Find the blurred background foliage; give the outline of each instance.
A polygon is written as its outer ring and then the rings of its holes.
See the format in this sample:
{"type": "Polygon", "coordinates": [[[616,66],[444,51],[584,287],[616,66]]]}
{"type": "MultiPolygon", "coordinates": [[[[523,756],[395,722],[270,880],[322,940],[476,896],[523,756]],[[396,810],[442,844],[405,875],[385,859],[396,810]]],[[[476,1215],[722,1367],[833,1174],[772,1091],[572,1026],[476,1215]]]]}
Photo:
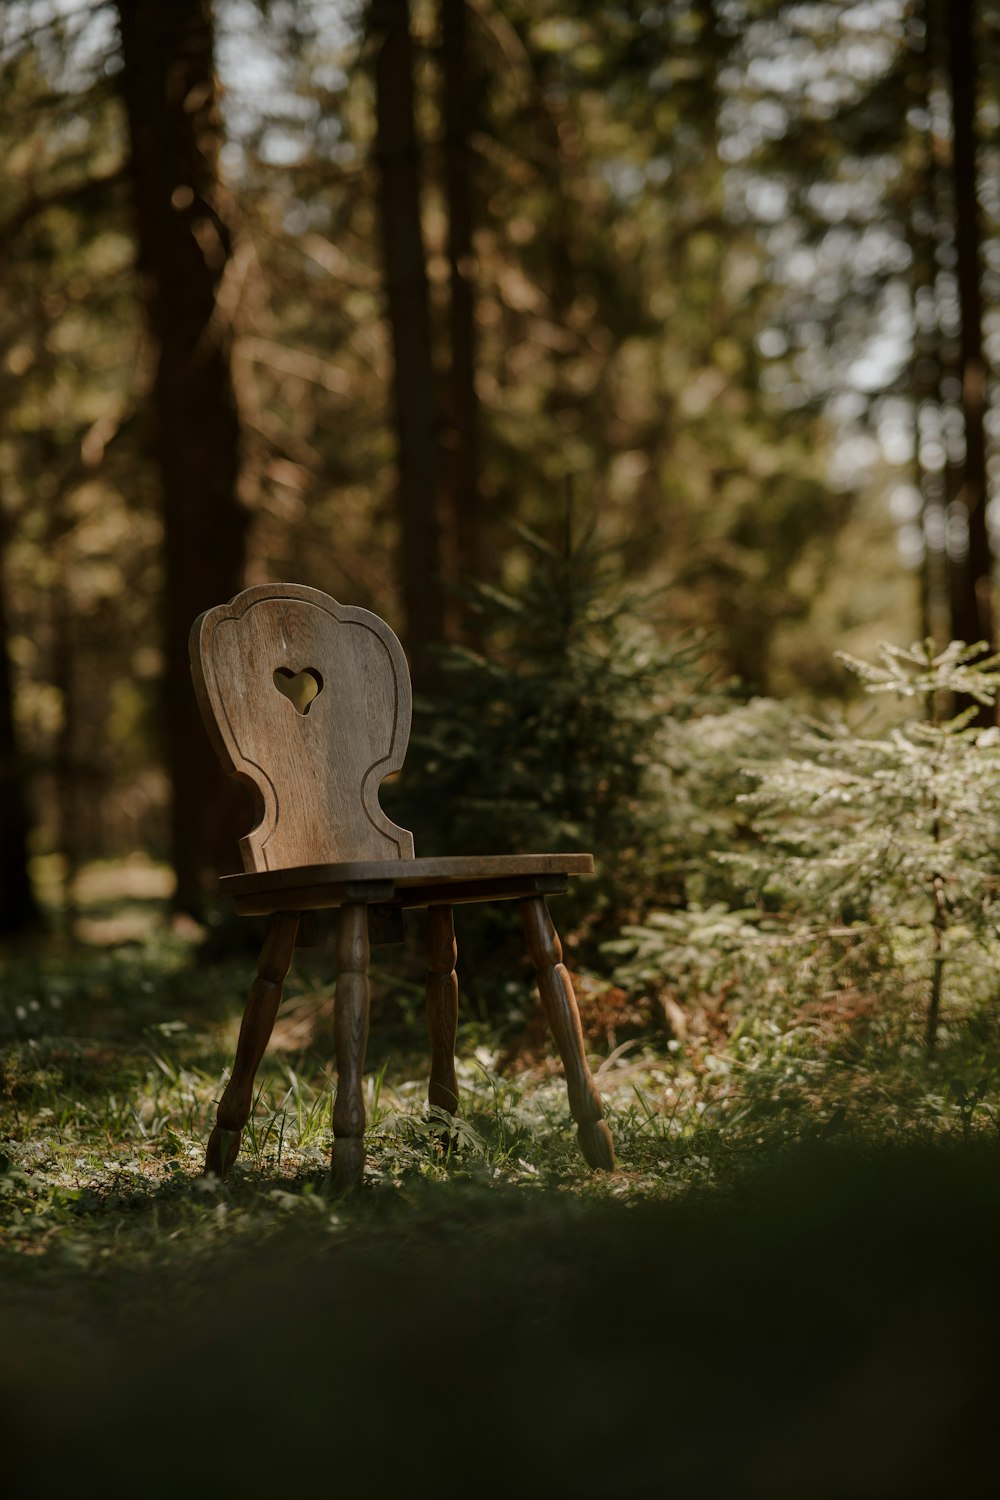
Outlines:
{"type": "Polygon", "coordinates": [[[832,650],[870,652],[879,638],[989,639],[1000,404],[992,372],[1000,345],[1000,6],[915,0],[679,0],[641,5],[508,0],[177,0],[10,0],[0,15],[0,224],[0,769],[4,778],[3,927],[14,934],[36,923],[39,880],[73,922],[75,875],[86,862],[142,850],[176,871],[175,905],[199,917],[248,813],[222,798],[187,683],[185,631],[197,613],[244,585],[293,578],[384,614],[405,641],[421,703],[408,774],[384,796],[418,831],[418,852],[593,846],[604,869],[594,942],[655,907],[742,897],[710,852],[745,833],[738,767],[786,738],[787,699],[812,708],[852,692],[832,650]]]}

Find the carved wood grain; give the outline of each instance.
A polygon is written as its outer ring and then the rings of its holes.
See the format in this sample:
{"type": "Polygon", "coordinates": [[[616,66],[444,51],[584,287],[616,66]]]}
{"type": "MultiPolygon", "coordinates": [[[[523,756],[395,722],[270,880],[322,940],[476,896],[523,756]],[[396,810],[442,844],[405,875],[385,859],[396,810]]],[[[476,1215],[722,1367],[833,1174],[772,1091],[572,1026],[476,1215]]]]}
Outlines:
{"type": "Polygon", "coordinates": [[[294,888],[272,891],[265,889],[259,893],[236,897],[236,911],[242,915],[265,915],[275,911],[296,909],[305,912],[329,910],[353,903],[385,904],[393,900],[394,888],[392,882],[353,882],[349,884],[335,884],[294,888]]]}
{"type": "Polygon", "coordinates": [[[369,945],[366,907],[360,903],[341,907],[338,925],[337,944],[338,974],[335,995],[335,1037],[338,1077],[333,1116],[334,1143],[332,1162],[333,1177],[338,1188],[349,1190],[359,1187],[363,1181],[365,1113],[363,1090],[364,1062],[369,1020],[369,945]]]}
{"type": "Polygon", "coordinates": [[[565,891],[568,883],[566,877],[542,875],[538,877],[524,876],[496,879],[482,877],[473,881],[450,881],[415,885],[401,883],[394,898],[402,909],[429,907],[445,900],[452,906],[472,903],[517,900],[538,893],[550,894],[565,891]]]}
{"type": "Polygon", "coordinates": [[[297,911],[273,916],[258,962],[257,976],[251,988],[241,1025],[233,1070],[218,1107],[216,1124],[211,1135],[206,1154],[205,1173],[225,1178],[237,1155],[242,1132],[252,1108],[255,1076],[272,1032],[284,982],[293,956],[299,919],[297,911]]]}
{"type": "Polygon", "coordinates": [[[338,861],[413,858],[413,836],[390,821],[377,803],[380,781],[402,767],[409,735],[411,708],[409,675],[402,649],[389,627],[370,611],[342,605],[320,591],[287,583],[247,589],[229,603],[209,610],[196,621],[191,634],[191,662],[196,694],[213,744],[228,770],[252,785],[261,820],[240,842],[246,871],[274,871],[287,867],[338,861]],[[304,713],[274,684],[274,673],[296,675],[312,670],[323,683],[304,713]]]}
{"type": "Polygon", "coordinates": [[[264,890],[256,894],[236,897],[236,909],[242,915],[265,915],[277,910],[299,910],[309,912],[332,909],[351,901],[362,901],[393,906],[399,910],[427,907],[447,901],[451,906],[481,902],[519,900],[534,894],[555,894],[566,890],[567,877],[543,875],[538,877],[522,876],[498,879],[481,878],[475,881],[441,881],[419,885],[401,883],[397,890],[392,882],[353,882],[349,885],[337,884],[295,887],[279,890],[264,890]]]}
{"type": "Polygon", "coordinates": [[[434,906],[427,910],[427,935],[426,1012],[431,1060],[431,1069],[428,1096],[428,1103],[453,1114],[458,1112],[458,1085],[455,1063],[458,1004],[458,982],[455,970],[457,955],[452,909],[448,906],[434,906]]]}
{"type": "Polygon", "coordinates": [[[612,1170],[614,1166],[613,1142],[604,1118],[603,1104],[587,1063],[578,1008],[570,976],[562,961],[562,948],[544,898],[540,896],[523,901],[520,907],[530,957],[535,967],[540,998],[564,1066],[571,1111],[577,1126],[578,1141],[586,1161],[594,1169],[612,1170]]]}
{"type": "Polygon", "coordinates": [[[540,854],[423,857],[398,860],[358,860],[298,865],[293,867],[221,877],[220,888],[225,895],[242,896],[261,891],[291,890],[298,887],[380,880],[393,881],[397,888],[449,881],[475,881],[485,879],[504,879],[520,875],[536,877],[593,874],[594,868],[593,855],[580,853],[538,853],[540,854]]]}

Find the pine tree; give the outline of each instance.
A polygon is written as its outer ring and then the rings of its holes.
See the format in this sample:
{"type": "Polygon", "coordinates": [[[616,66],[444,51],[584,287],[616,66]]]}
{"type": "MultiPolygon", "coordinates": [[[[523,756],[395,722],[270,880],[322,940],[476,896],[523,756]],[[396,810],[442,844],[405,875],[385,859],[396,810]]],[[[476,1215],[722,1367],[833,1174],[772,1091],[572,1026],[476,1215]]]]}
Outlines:
{"type": "Polygon", "coordinates": [[[843,721],[807,725],[792,753],[751,770],[756,786],[745,798],[760,843],[752,854],[732,856],[751,875],[750,886],[759,899],[780,900],[788,912],[816,920],[867,924],[888,934],[916,933],[927,968],[926,1042],[932,1050],[937,1040],[945,977],[971,943],[983,949],[995,934],[1000,888],[996,875],[1000,850],[1000,730],[974,726],[975,707],[953,714],[941,710],[957,694],[976,705],[994,703],[1000,680],[1000,655],[978,660],[985,647],[953,642],[941,653],[928,641],[905,649],[883,644],[877,665],[840,655],[870,693],[891,695],[898,709],[886,729],[872,734],[857,733],[843,721]],[[921,711],[918,717],[905,716],[915,703],[921,711]]]}
{"type": "Polygon", "coordinates": [[[171,853],[177,881],[175,907],[200,915],[212,873],[225,866],[249,817],[242,790],[225,778],[204,733],[190,683],[187,640],[192,621],[201,611],[235,594],[244,582],[247,512],[239,493],[242,430],[232,370],[233,327],[237,302],[234,281],[234,205],[223,188],[219,162],[223,133],[214,63],[214,19],[210,0],[180,0],[167,8],[141,0],[116,0],[123,66],[118,76],[128,127],[138,258],[157,361],[153,390],[153,449],[161,481],[164,536],[162,734],[171,789],[171,853]]]}
{"type": "Polygon", "coordinates": [[[690,749],[679,728],[705,701],[706,687],[700,638],[663,639],[650,596],[621,583],[619,550],[600,547],[592,529],[573,537],[568,524],[560,546],[522,527],[516,532],[524,549],[522,577],[506,589],[482,584],[469,592],[468,604],[478,615],[483,651],[451,647],[442,660],[446,685],[439,700],[424,704],[411,752],[412,785],[400,784],[400,817],[416,830],[418,849],[457,853],[589,850],[597,855],[599,877],[596,887],[588,882],[584,905],[609,925],[642,909],[656,890],[681,892],[689,862],[692,813],[682,762],[690,749]]]}

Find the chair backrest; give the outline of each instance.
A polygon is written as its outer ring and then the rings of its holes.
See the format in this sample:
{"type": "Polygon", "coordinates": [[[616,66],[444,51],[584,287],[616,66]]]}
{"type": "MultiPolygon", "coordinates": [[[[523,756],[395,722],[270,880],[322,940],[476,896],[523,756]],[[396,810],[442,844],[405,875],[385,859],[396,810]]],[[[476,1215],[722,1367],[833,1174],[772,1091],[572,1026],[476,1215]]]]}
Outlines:
{"type": "Polygon", "coordinates": [[[413,858],[413,835],[389,821],[378,804],[378,787],[384,778],[402,767],[411,725],[411,690],[407,665],[399,641],[383,621],[367,610],[342,605],[320,591],[291,583],[253,587],[198,617],[190,635],[190,653],[195,689],[210,738],[226,769],[252,786],[260,813],[260,823],[240,841],[244,867],[249,872],[344,861],[413,858]]]}

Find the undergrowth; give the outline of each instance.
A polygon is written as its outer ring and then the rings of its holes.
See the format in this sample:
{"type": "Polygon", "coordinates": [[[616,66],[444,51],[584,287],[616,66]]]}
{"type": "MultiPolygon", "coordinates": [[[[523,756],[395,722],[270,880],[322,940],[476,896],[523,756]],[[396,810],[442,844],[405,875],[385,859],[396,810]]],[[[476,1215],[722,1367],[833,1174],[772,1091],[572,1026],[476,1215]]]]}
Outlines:
{"type": "Polygon", "coordinates": [[[0,1260],[9,1276],[59,1276],[68,1265],[86,1269],[200,1255],[243,1233],[260,1238],[293,1221],[341,1234],[438,1183],[457,1195],[507,1188],[596,1199],[669,1199],[706,1187],[726,1191],[758,1161],[815,1141],[965,1140],[996,1135],[1000,1120],[996,1024],[986,1005],[943,1027],[933,1058],[919,1044],[919,994],[878,1005],[857,986],[878,958],[841,942],[838,955],[794,955],[783,982],[799,967],[795,992],[783,992],[772,954],[753,953],[760,929],[745,918],[716,911],[660,926],[671,943],[679,1005],[662,991],[649,942],[621,971],[645,1005],[624,1005],[624,991],[595,976],[578,976],[583,1023],[618,1151],[618,1170],[609,1176],[587,1174],[578,1155],[562,1075],[524,987],[520,1009],[511,998],[506,1021],[463,1019],[457,1050],[463,1109],[449,1150],[441,1150],[441,1122],[426,1108],[426,1048],[415,995],[392,996],[392,975],[378,971],[366,1090],[368,1164],[365,1193],[347,1202],[331,1197],[327,1181],[335,1073],[330,1018],[333,975],[314,959],[292,970],[273,1042],[259,1072],[255,1105],[232,1178],[226,1187],[201,1177],[204,1148],[233,1052],[249,964],[194,967],[185,942],[161,937],[107,952],[68,951],[8,958],[4,968],[0,1091],[0,1260]]]}
{"type": "Polygon", "coordinates": [[[418,988],[377,961],[366,1089],[368,1166],[364,1190],[346,1199],[330,1193],[333,975],[323,951],[302,953],[293,969],[238,1164],[226,1186],[201,1176],[204,1147],[233,1051],[252,957],[199,967],[189,942],[149,927],[145,940],[102,949],[56,945],[6,957],[0,1003],[0,1431],[10,1496],[28,1500],[98,1483],[103,1496],[272,1491],[293,1467],[299,1483],[327,1484],[332,1442],[341,1482],[365,1481],[376,1456],[382,1483],[432,1485],[444,1461],[433,1435],[447,1413],[449,1456],[486,1496],[650,1490],[668,1469],[680,1495],[888,1499],[995,1494],[995,1456],[977,1412],[987,1410],[997,1315],[992,1245],[1000,1218],[998,1039],[989,998],[946,1008],[933,1055],[923,1046],[923,967],[909,992],[880,932],[804,934],[722,907],[660,914],[605,954],[606,972],[576,975],[585,1033],[619,1155],[615,1173],[588,1174],[577,1152],[563,1080],[520,975],[479,1010],[464,1006],[458,1048],[462,1111],[452,1149],[425,1105],[426,1056],[418,988]],[[592,1435],[580,1424],[583,1406],[605,1415],[592,1435]]]}

